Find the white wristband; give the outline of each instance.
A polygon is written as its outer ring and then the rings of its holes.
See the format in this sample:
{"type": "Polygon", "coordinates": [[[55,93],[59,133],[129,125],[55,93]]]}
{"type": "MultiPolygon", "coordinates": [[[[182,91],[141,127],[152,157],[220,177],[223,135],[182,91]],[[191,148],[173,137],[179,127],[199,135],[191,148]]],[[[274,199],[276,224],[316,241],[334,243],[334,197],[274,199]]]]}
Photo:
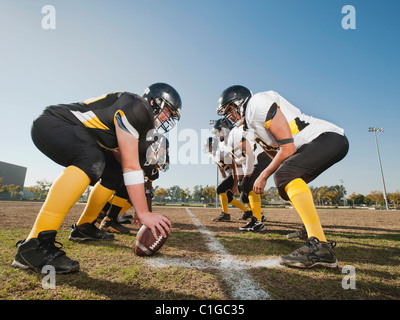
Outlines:
{"type": "Polygon", "coordinates": [[[144,182],[144,175],[142,170],[135,170],[137,171],[132,171],[124,173],[123,174],[125,186],[130,185],[143,184],[144,182]]]}

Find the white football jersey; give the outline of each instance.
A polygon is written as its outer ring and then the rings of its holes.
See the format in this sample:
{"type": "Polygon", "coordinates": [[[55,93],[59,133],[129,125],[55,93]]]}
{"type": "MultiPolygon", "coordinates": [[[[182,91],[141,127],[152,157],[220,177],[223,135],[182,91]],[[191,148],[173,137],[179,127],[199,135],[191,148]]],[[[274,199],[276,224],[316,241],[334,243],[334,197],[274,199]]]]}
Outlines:
{"type": "Polygon", "coordinates": [[[269,131],[269,127],[270,123],[273,118],[278,107],[286,118],[288,122],[293,136],[296,149],[300,148],[304,144],[309,143],[321,134],[325,132],[334,132],[344,136],[343,129],[327,121],[316,118],[303,114],[298,108],[294,106],[276,92],[272,91],[266,91],[254,95],[249,101],[246,110],[245,116],[247,125],[249,129],[255,136],[255,141],[261,145],[266,150],[279,150],[278,143],[269,131]]]}
{"type": "Polygon", "coordinates": [[[246,157],[243,151],[242,143],[247,139],[253,151],[255,159],[254,160],[254,164],[257,164],[257,157],[263,150],[256,144],[254,140],[254,136],[250,133],[244,131],[243,125],[235,127],[231,130],[228,138],[228,142],[227,147],[230,148],[231,152],[235,159],[235,162],[244,166],[246,163],[246,157]]]}
{"type": "Polygon", "coordinates": [[[225,171],[228,175],[232,173],[232,170],[229,164],[232,164],[232,157],[230,153],[223,150],[223,143],[220,142],[218,146],[217,150],[210,155],[212,161],[225,171]]]}

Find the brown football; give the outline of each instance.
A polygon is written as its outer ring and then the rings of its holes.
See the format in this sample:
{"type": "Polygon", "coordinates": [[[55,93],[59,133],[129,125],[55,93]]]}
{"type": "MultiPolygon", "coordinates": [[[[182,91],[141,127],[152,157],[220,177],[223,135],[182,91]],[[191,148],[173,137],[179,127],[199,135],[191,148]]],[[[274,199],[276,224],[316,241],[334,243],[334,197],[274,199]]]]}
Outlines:
{"type": "Polygon", "coordinates": [[[163,245],[167,241],[168,235],[165,239],[157,229],[156,230],[158,237],[157,239],[154,238],[152,233],[150,229],[144,225],[139,229],[139,230],[136,236],[135,245],[135,253],[139,256],[149,256],[155,254],[163,245]]]}

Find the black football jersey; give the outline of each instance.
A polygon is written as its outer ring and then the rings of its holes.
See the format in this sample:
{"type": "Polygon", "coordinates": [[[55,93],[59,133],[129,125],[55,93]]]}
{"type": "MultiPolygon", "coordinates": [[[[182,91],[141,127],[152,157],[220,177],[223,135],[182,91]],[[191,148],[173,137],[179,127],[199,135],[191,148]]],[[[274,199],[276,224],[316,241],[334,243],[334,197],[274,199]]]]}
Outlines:
{"type": "Polygon", "coordinates": [[[46,108],[45,112],[63,119],[75,125],[83,125],[95,138],[101,147],[108,149],[116,149],[118,146],[115,128],[115,122],[119,124],[121,128],[133,135],[138,139],[145,139],[148,132],[154,128],[154,119],[151,107],[147,101],[141,97],[135,94],[127,92],[115,92],[98,97],[89,99],[79,103],[53,105],[46,108]]]}

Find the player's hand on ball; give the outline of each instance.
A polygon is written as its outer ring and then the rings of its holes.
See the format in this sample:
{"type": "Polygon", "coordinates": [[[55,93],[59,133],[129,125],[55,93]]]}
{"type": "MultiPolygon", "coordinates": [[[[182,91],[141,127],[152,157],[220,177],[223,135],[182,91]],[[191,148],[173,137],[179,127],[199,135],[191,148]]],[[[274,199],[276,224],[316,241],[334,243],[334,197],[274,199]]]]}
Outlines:
{"type": "Polygon", "coordinates": [[[160,232],[163,237],[165,238],[169,235],[171,226],[171,222],[170,221],[167,217],[157,213],[149,212],[145,214],[142,214],[140,217],[141,222],[145,225],[151,230],[153,235],[156,240],[157,236],[156,229],[160,232]]]}
{"type": "Polygon", "coordinates": [[[138,217],[136,213],[137,212],[134,212],[133,223],[139,225],[141,225],[140,219],[138,217]]]}

